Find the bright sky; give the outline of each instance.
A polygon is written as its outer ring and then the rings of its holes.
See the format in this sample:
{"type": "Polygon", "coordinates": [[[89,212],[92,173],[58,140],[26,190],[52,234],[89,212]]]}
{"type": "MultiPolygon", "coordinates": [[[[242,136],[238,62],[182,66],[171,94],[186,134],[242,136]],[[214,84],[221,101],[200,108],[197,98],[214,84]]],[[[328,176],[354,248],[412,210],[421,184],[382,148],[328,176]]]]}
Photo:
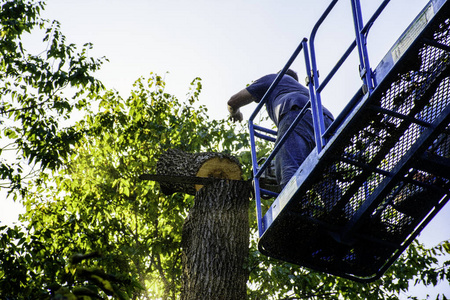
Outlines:
{"type": "MultiPolygon", "coordinates": [[[[207,106],[213,119],[227,118],[226,100],[252,81],[268,73],[276,72],[282,68],[303,37],[308,37],[315,23],[331,0],[232,0],[222,1],[200,0],[131,0],[127,1],[111,0],[47,0],[47,6],[43,14],[46,18],[60,20],[62,32],[67,36],[67,42],[80,45],[91,41],[95,47],[89,54],[94,57],[105,56],[110,60],[97,75],[107,87],[117,89],[123,97],[127,97],[134,81],[141,76],[148,76],[150,72],[165,76],[168,91],[183,100],[188,91],[190,82],[196,77],[202,78],[203,91],[200,97],[201,103],[207,106]]],[[[382,17],[373,27],[369,36],[369,53],[373,69],[399,36],[426,4],[428,0],[392,0],[382,17]]],[[[340,1],[316,37],[319,69],[323,78],[354,38],[349,1],[340,1]]],[[[336,117],[360,85],[356,64],[344,69],[337,79],[322,96],[323,103],[336,117]]],[[[430,246],[450,237],[449,229],[450,204],[444,209],[423,232],[420,239],[430,246]]],[[[382,0],[361,0],[366,21],[382,0]]],[[[293,66],[301,78],[306,77],[302,53],[293,66]]],[[[254,106],[243,110],[244,116],[248,118],[254,106]]],[[[9,210],[1,210],[11,216],[9,210]]],[[[0,221],[8,217],[0,215],[0,221]]]]}
{"type": "MultiPolygon", "coordinates": [[[[203,79],[202,103],[209,107],[212,118],[225,118],[227,114],[225,102],[233,94],[252,81],[268,73],[276,72],[282,68],[303,37],[309,37],[312,28],[330,1],[326,0],[313,1],[299,0],[237,0],[219,1],[197,0],[186,1],[176,0],[132,0],[128,1],[108,0],[48,0],[44,15],[50,19],[58,19],[62,24],[62,30],[69,42],[80,44],[94,42],[94,50],[89,53],[93,56],[105,56],[111,60],[98,75],[107,86],[119,90],[122,96],[127,96],[133,82],[140,76],[147,76],[151,71],[163,75],[168,72],[166,78],[168,91],[182,99],[187,92],[189,83],[197,76],[203,79]]],[[[316,39],[319,58],[319,69],[324,75],[353,40],[354,33],[351,21],[350,1],[340,1],[330,16],[331,20],[323,26],[316,39]]],[[[375,66],[405,28],[425,5],[427,0],[393,0],[386,12],[386,17],[373,27],[369,48],[375,66]]],[[[324,103],[336,116],[360,85],[356,64],[351,73],[356,84],[352,86],[348,84],[348,76],[340,76],[339,93],[332,93],[333,99],[324,99],[324,103]]],[[[367,0],[363,4],[365,15],[371,14],[381,1],[367,0]]],[[[300,58],[293,65],[302,79],[307,75],[300,58]]]]}
{"type": "Polygon", "coordinates": [[[79,43],[90,41],[95,42],[95,50],[91,54],[106,55],[112,62],[103,68],[101,76],[105,84],[119,90],[123,95],[127,95],[132,83],[140,76],[155,72],[161,75],[170,72],[166,77],[168,90],[182,99],[188,90],[188,84],[197,76],[202,78],[204,88],[201,98],[214,118],[224,118],[227,114],[225,102],[232,94],[263,74],[279,70],[302,37],[306,34],[313,24],[311,19],[301,17],[313,14],[315,7],[310,7],[306,12],[304,5],[294,4],[294,1],[152,1],[108,1],[49,1],[46,14],[61,21],[69,40],[79,43]]]}

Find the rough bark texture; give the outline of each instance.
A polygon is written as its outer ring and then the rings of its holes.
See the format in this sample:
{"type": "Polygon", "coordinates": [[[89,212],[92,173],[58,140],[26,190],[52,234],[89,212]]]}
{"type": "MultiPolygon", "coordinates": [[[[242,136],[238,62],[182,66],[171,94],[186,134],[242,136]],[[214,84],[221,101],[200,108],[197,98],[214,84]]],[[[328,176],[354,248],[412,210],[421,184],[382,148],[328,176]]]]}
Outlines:
{"type": "Polygon", "coordinates": [[[177,192],[195,194],[194,205],[190,210],[182,229],[182,251],[183,281],[181,295],[181,300],[206,299],[221,300],[246,299],[246,284],[248,280],[248,272],[245,266],[249,248],[249,228],[248,213],[251,185],[247,182],[241,180],[241,168],[237,159],[228,155],[220,153],[197,153],[193,154],[173,149],[162,154],[157,165],[157,175],[196,177],[212,177],[222,179],[213,181],[205,186],[175,182],[160,182],[161,189],[166,194],[177,192]]]}
{"type": "Polygon", "coordinates": [[[236,299],[246,299],[246,283],[248,279],[248,272],[245,268],[245,262],[248,256],[249,242],[249,232],[248,209],[251,186],[246,182],[240,181],[220,180],[206,186],[199,190],[195,197],[195,204],[191,209],[183,227],[182,239],[183,255],[183,285],[181,295],[181,300],[206,299],[225,299],[229,300],[236,299]]]}
{"type": "MultiPolygon", "coordinates": [[[[221,153],[214,153],[210,152],[200,153],[189,153],[174,149],[169,149],[160,156],[157,165],[157,175],[163,175],[197,177],[212,177],[226,179],[241,180],[241,169],[238,160],[231,156],[221,153]]],[[[178,192],[194,195],[203,186],[194,184],[166,183],[160,183],[161,189],[164,194],[169,195],[178,192]]]]}

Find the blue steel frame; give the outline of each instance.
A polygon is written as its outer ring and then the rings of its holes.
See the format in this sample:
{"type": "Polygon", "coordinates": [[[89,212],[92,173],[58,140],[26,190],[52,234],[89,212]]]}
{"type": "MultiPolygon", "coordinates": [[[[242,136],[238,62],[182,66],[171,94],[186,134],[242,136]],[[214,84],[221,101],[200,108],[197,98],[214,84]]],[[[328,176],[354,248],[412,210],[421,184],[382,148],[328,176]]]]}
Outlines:
{"type": "MultiPolygon", "coordinates": [[[[255,136],[274,142],[275,142],[275,138],[255,132],[257,130],[274,135],[278,134],[276,132],[259,126],[254,124],[254,120],[261,109],[267,100],[268,95],[271,93],[302,50],[304,50],[306,69],[310,69],[307,47],[307,39],[303,39],[292,55],[287,63],[279,73],[263,97],[250,117],[249,122],[250,139],[252,163],[255,194],[259,237],[263,234],[262,221],[261,194],[261,189],[259,183],[259,179],[286,140],[289,135],[301,119],[312,101],[310,99],[309,103],[299,114],[291,125],[286,133],[281,139],[264,163],[259,167],[257,158],[255,136]]],[[[273,196],[279,195],[263,189],[263,193],[273,196]]],[[[314,122],[314,128],[316,128],[316,122],[314,122]]]]}
{"type": "MultiPolygon", "coordinates": [[[[391,0],[384,0],[369,20],[366,25],[363,24],[360,0],[351,0],[352,12],[356,38],[341,57],[320,85],[314,43],[318,29],[339,0],[333,0],[316,23],[311,33],[308,47],[308,39],[304,38],[273,82],[265,94],[249,119],[249,126],[254,188],[255,192],[256,207],[259,237],[263,235],[264,231],[262,219],[263,219],[261,201],[261,194],[277,197],[277,193],[261,189],[259,181],[260,177],[270,164],[279,150],[308,109],[311,108],[315,135],[316,146],[316,150],[319,154],[325,146],[327,141],[330,137],[328,132],[334,132],[335,128],[332,130],[325,130],[321,100],[321,92],[356,47],[358,50],[360,67],[360,76],[363,82],[361,92],[365,94],[369,94],[373,91],[377,84],[374,74],[370,66],[367,48],[367,35],[372,25],[390,1],[391,0]],[[302,50],[304,51],[304,55],[307,78],[307,83],[310,94],[310,100],[306,106],[302,109],[297,117],[284,136],[279,141],[264,163],[259,167],[256,151],[256,146],[255,137],[261,138],[273,142],[277,140],[271,136],[276,136],[277,132],[254,124],[254,120],[267,100],[267,96],[271,93],[302,50]]],[[[350,105],[343,110],[349,112],[352,106],[350,105]]],[[[334,123],[339,125],[338,118],[334,123]]],[[[345,115],[342,112],[340,116],[345,115]]]]}

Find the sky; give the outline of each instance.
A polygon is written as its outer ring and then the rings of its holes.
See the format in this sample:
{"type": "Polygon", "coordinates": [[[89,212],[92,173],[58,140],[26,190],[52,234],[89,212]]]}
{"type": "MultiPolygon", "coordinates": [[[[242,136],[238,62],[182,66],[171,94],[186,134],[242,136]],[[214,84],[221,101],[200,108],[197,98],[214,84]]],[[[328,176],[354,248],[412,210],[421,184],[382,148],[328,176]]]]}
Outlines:
{"type": "MultiPolygon", "coordinates": [[[[43,17],[61,22],[61,29],[68,42],[80,45],[91,41],[95,47],[88,53],[93,57],[106,56],[109,60],[96,75],[109,89],[116,89],[123,97],[127,97],[134,81],[142,76],[147,77],[152,72],[165,77],[166,91],[183,100],[188,92],[190,83],[197,77],[202,78],[203,90],[200,96],[200,102],[207,107],[212,119],[227,118],[226,102],[232,95],[263,75],[276,72],[282,68],[302,39],[309,36],[314,25],[331,0],[232,0],[222,1],[200,0],[127,0],[47,0],[43,17]]],[[[374,68],[400,35],[428,1],[424,0],[392,0],[383,14],[371,30],[368,40],[368,47],[372,68],[374,68]]],[[[340,1],[319,31],[316,38],[319,71],[323,78],[354,39],[349,1],[340,1]]],[[[355,54],[329,85],[322,95],[323,103],[336,117],[361,85],[355,54]]],[[[450,204],[442,211],[421,234],[420,240],[430,246],[450,238],[450,204]]],[[[17,205],[11,204],[0,212],[0,219],[7,223],[15,219],[17,205]]],[[[382,0],[361,0],[365,21],[382,0]]],[[[300,78],[306,78],[302,53],[292,66],[298,73],[300,78]]],[[[28,42],[32,47],[40,44],[38,37],[30,36],[28,42]]],[[[243,108],[244,118],[248,118],[255,106],[243,108]]]]}

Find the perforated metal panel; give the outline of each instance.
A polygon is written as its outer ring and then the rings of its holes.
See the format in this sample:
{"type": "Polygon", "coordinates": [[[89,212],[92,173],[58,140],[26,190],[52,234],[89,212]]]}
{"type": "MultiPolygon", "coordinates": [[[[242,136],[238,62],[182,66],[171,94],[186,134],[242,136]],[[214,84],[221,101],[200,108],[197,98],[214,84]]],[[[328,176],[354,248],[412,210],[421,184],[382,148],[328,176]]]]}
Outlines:
{"type": "Polygon", "coordinates": [[[306,177],[298,172],[298,188],[291,201],[284,203],[282,194],[265,217],[265,232],[259,243],[260,250],[268,255],[330,273],[363,281],[377,279],[401,253],[432,217],[448,200],[450,191],[450,54],[447,50],[450,45],[450,28],[449,9],[447,4],[442,16],[429,25],[370,96],[355,106],[356,113],[347,119],[321,158],[309,157],[316,164],[306,177]],[[274,213],[277,204],[280,210],[274,213]]]}

